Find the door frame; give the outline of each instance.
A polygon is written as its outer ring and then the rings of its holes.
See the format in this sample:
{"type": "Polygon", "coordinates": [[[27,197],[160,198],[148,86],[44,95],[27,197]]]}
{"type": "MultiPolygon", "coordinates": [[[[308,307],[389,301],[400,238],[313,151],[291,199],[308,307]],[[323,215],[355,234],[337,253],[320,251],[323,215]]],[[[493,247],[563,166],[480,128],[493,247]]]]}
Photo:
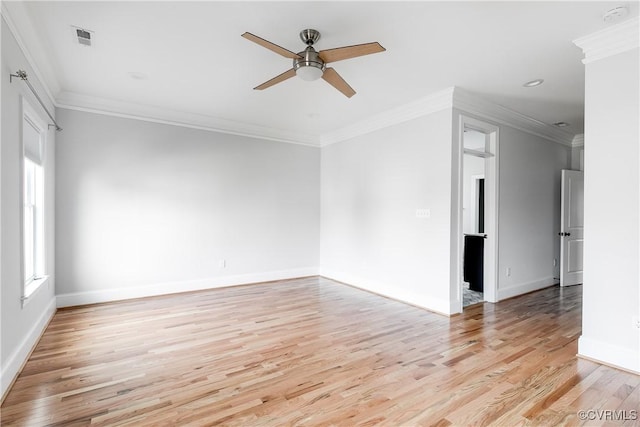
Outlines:
{"type": "Polygon", "coordinates": [[[499,129],[497,125],[462,114],[460,114],[458,128],[458,172],[457,181],[458,187],[457,242],[457,255],[454,261],[456,265],[457,295],[457,300],[453,305],[454,311],[461,313],[463,309],[463,255],[464,243],[463,220],[463,203],[464,143],[464,129],[476,130],[487,135],[487,146],[489,155],[485,157],[485,232],[487,236],[484,247],[484,298],[486,302],[498,302],[498,271],[499,193],[499,129]]]}
{"type": "MultiPolygon", "coordinates": [[[[471,177],[473,184],[471,187],[471,195],[470,199],[473,205],[473,216],[474,228],[478,228],[478,199],[479,201],[478,193],[479,181],[485,179],[485,175],[484,174],[471,175],[471,177]]],[[[464,182],[463,187],[464,189],[464,182]]]]}

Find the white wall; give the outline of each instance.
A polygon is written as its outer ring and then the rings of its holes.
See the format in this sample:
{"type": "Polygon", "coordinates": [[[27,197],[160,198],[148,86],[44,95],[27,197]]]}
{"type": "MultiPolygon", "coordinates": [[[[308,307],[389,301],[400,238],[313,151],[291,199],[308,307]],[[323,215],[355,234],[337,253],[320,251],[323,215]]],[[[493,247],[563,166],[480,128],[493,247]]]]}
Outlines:
{"type": "Polygon", "coordinates": [[[58,302],[60,306],[294,277],[317,274],[319,254],[319,187],[320,149],[311,147],[282,143],[82,112],[60,109],[58,115],[66,130],[58,137],[57,212],[57,240],[58,302]]]}
{"type": "Polygon", "coordinates": [[[586,64],[585,113],[585,218],[583,329],[579,344],[579,354],[629,369],[640,373],[640,330],[633,325],[640,315],[639,264],[640,251],[639,224],[639,119],[639,49],[637,48],[586,64]]]}
{"type": "Polygon", "coordinates": [[[500,126],[499,178],[499,237],[498,298],[503,299],[558,283],[559,267],[552,265],[555,258],[559,263],[560,250],[560,188],[561,170],[570,168],[571,160],[571,149],[561,145],[507,126],[500,126]],[[509,267],[512,275],[507,276],[506,271],[509,267]]]}
{"type": "Polygon", "coordinates": [[[451,108],[322,148],[321,189],[322,204],[321,223],[321,274],[356,286],[443,313],[449,313],[451,191],[452,121],[451,108]],[[416,219],[416,209],[430,208],[430,219],[416,219]]]}
{"type": "MultiPolygon", "coordinates": [[[[18,79],[10,83],[9,75],[20,69],[25,70],[42,99],[46,99],[45,92],[40,84],[4,20],[2,20],[1,71],[1,143],[0,157],[1,185],[0,236],[1,252],[0,302],[1,306],[0,347],[1,375],[0,394],[4,394],[18,372],[55,310],[54,288],[55,284],[54,255],[54,201],[55,133],[52,129],[48,134],[45,167],[46,196],[45,201],[47,212],[45,219],[46,257],[46,272],[49,276],[48,283],[32,295],[24,308],[21,301],[22,291],[22,243],[21,239],[22,219],[21,199],[22,185],[21,167],[22,161],[21,128],[22,124],[22,95],[44,119],[48,118],[25,84],[18,79]]],[[[48,103],[49,110],[53,112],[53,106],[48,103]]]]}

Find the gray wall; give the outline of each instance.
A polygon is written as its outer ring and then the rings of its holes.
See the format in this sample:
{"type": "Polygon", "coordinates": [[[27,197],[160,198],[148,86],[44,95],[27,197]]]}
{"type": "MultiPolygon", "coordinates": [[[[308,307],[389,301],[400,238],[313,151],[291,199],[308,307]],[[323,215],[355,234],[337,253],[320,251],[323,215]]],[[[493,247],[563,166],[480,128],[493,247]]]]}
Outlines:
{"type": "MultiPolygon", "coordinates": [[[[455,283],[456,242],[449,230],[456,227],[458,215],[451,190],[458,185],[451,180],[457,141],[453,123],[458,123],[461,111],[450,109],[322,148],[322,195],[321,274],[356,286],[444,313],[454,313],[456,304],[450,304],[450,295],[457,295],[460,284],[455,283]],[[430,208],[431,219],[417,219],[415,213],[418,208],[430,208]]],[[[560,182],[561,170],[569,167],[571,149],[505,125],[499,125],[499,230],[498,300],[553,285],[559,271],[552,261],[559,260],[560,182]],[[505,275],[507,266],[512,270],[510,276],[505,275]]]]}
{"type": "Polygon", "coordinates": [[[323,275],[372,291],[444,313],[449,313],[451,190],[451,123],[452,117],[451,108],[326,147],[322,149],[322,196],[321,271],[323,275]],[[416,209],[430,208],[431,218],[416,218],[416,209]]]}
{"type": "Polygon", "coordinates": [[[551,285],[558,282],[553,277],[559,277],[559,268],[552,265],[555,258],[559,263],[560,249],[560,240],[558,236],[560,229],[560,184],[561,170],[570,168],[571,149],[507,126],[500,126],[499,166],[500,170],[499,184],[500,188],[499,233],[498,297],[502,299],[551,285]],[[511,268],[511,276],[506,275],[506,268],[511,268]]]}
{"type": "Polygon", "coordinates": [[[266,280],[317,274],[319,251],[319,187],[320,150],[315,148],[76,111],[60,109],[58,115],[66,130],[59,136],[56,153],[58,161],[57,188],[57,260],[59,305],[68,305],[266,280]]]}

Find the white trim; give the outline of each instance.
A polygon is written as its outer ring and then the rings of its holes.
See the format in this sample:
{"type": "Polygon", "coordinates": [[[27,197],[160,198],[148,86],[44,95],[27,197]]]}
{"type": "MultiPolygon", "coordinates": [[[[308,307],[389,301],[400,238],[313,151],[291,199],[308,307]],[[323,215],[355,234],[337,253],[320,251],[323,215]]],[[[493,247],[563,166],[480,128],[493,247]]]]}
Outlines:
{"type": "Polygon", "coordinates": [[[457,87],[451,87],[407,104],[383,112],[336,130],[319,135],[305,134],[196,114],[173,111],[166,109],[66,92],[61,93],[56,100],[56,107],[67,109],[203,130],[316,147],[321,147],[340,142],[453,107],[475,115],[481,118],[505,125],[565,146],[571,146],[575,136],[568,132],[478,97],[457,87]]]}
{"type": "Polygon", "coordinates": [[[487,158],[495,156],[491,153],[488,153],[484,151],[480,151],[466,148],[463,149],[463,154],[471,155],[472,156],[482,158],[487,158]]]}
{"type": "Polygon", "coordinates": [[[510,109],[481,98],[456,86],[453,95],[453,107],[472,114],[484,119],[508,126],[562,145],[571,146],[574,135],[566,131],[551,125],[542,122],[510,109]]]}
{"type": "MultiPolygon", "coordinates": [[[[45,201],[46,199],[46,192],[43,200],[42,213],[42,235],[43,241],[40,256],[44,257],[44,261],[43,265],[44,271],[36,271],[35,274],[39,274],[43,277],[34,280],[27,286],[24,275],[25,269],[24,226],[24,190],[20,191],[20,220],[21,224],[20,235],[20,248],[22,295],[21,299],[23,309],[39,289],[42,289],[49,279],[47,268],[49,255],[46,249],[46,238],[47,234],[45,213],[47,209],[45,201]]],[[[24,189],[25,183],[24,169],[25,157],[25,151],[23,133],[23,121],[26,120],[40,133],[41,155],[40,166],[45,174],[46,149],[47,145],[48,131],[47,122],[43,120],[42,116],[36,111],[25,96],[20,95],[21,118],[19,132],[19,144],[21,155],[19,168],[20,174],[21,189],[24,189]]],[[[46,187],[46,180],[43,175],[43,191],[46,187]]]]}
{"type": "MultiPolygon", "coordinates": [[[[37,66],[36,62],[28,49],[21,36],[14,18],[5,4],[9,3],[5,1],[0,3],[0,9],[2,17],[11,33],[15,39],[19,47],[26,59],[28,64],[44,91],[50,104],[56,107],[56,102],[52,92],[45,79],[43,78],[43,74],[37,66]]],[[[47,75],[53,83],[57,92],[60,87],[56,77],[52,72],[48,72],[47,75]]],[[[13,7],[24,7],[23,2],[15,1],[11,2],[13,7]]],[[[26,31],[33,31],[33,27],[29,21],[29,24],[22,24],[31,27],[26,31]]],[[[11,70],[11,72],[15,72],[19,70],[11,70]]],[[[34,82],[31,78],[30,81],[34,82]]]]}
{"type": "Polygon", "coordinates": [[[458,87],[450,87],[415,101],[381,113],[347,126],[324,134],[320,136],[320,145],[324,146],[346,140],[397,124],[453,107],[487,120],[502,124],[565,146],[572,146],[574,134],[532,118],[474,95],[458,87]]]}
{"type": "Polygon", "coordinates": [[[397,283],[389,284],[330,269],[320,268],[320,276],[333,280],[370,292],[421,308],[445,316],[450,316],[452,313],[450,309],[448,300],[441,299],[419,293],[403,291],[397,283]]]}
{"type": "Polygon", "coordinates": [[[558,280],[551,276],[541,279],[537,280],[501,288],[500,286],[498,289],[498,301],[517,296],[527,293],[557,285],[558,280]]]}
{"type": "Polygon", "coordinates": [[[602,364],[620,368],[640,374],[640,351],[629,348],[617,346],[609,343],[583,336],[578,339],[578,356],[582,356],[602,364]]]}
{"type": "Polygon", "coordinates": [[[463,312],[463,285],[464,215],[463,211],[464,173],[464,129],[472,129],[485,134],[489,139],[489,151],[493,156],[485,157],[484,175],[485,179],[485,230],[486,238],[484,246],[484,299],[488,302],[495,302],[499,301],[497,292],[498,282],[497,277],[499,254],[498,250],[499,238],[499,197],[500,193],[499,184],[499,152],[500,130],[499,126],[473,118],[461,113],[458,118],[457,133],[457,141],[452,141],[456,146],[458,155],[457,164],[457,171],[453,171],[452,176],[453,188],[457,189],[457,221],[454,225],[452,239],[452,258],[451,263],[453,270],[452,275],[453,281],[450,304],[452,312],[459,313],[463,312]]]}
{"type": "Polygon", "coordinates": [[[640,47],[640,17],[634,17],[621,23],[577,39],[572,42],[582,50],[585,56],[582,62],[586,64],[636,48],[640,47]]]}
{"type": "Polygon", "coordinates": [[[574,148],[584,147],[584,134],[576,134],[573,139],[572,142],[571,146],[574,148]]]}
{"type": "Polygon", "coordinates": [[[455,88],[451,87],[446,89],[401,106],[372,116],[365,119],[344,127],[321,135],[320,138],[320,145],[325,146],[353,138],[417,118],[418,117],[425,116],[452,107],[452,96],[455,88]]]}
{"type": "Polygon", "coordinates": [[[185,281],[167,282],[131,287],[69,293],[57,295],[57,307],[65,307],[98,303],[170,294],[176,293],[211,289],[231,286],[297,278],[318,275],[318,267],[309,267],[296,269],[275,271],[200,279],[185,281]]]}
{"type": "Polygon", "coordinates": [[[49,276],[45,275],[45,276],[37,278],[31,281],[28,285],[24,287],[24,294],[21,298],[23,308],[31,301],[32,301],[34,296],[38,293],[39,290],[43,289],[45,284],[49,283],[49,276]]]}
{"type": "Polygon", "coordinates": [[[4,397],[5,394],[16,378],[33,349],[39,340],[41,335],[56,311],[56,299],[52,297],[49,303],[38,319],[33,325],[26,335],[16,348],[13,353],[3,361],[0,384],[0,395],[4,397]]]}
{"type": "Polygon", "coordinates": [[[119,101],[89,96],[68,92],[62,92],[57,100],[57,107],[66,109],[150,122],[202,130],[249,137],[266,140],[318,147],[318,140],[312,135],[238,122],[214,117],[191,113],[179,112],[166,109],[119,101]]]}

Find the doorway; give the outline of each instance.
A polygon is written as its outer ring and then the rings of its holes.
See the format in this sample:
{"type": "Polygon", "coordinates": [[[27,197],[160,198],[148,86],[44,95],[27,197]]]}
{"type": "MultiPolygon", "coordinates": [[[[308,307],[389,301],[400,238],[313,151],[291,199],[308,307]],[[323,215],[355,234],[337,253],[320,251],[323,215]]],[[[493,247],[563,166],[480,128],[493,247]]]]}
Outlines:
{"type": "Polygon", "coordinates": [[[485,301],[497,302],[497,285],[498,179],[497,149],[498,145],[498,130],[497,126],[470,117],[460,116],[460,140],[461,156],[459,174],[460,205],[459,224],[459,288],[460,312],[466,307],[485,301]]]}
{"type": "Polygon", "coordinates": [[[463,181],[462,185],[463,193],[463,232],[464,236],[463,245],[463,286],[462,290],[463,302],[463,308],[484,301],[484,237],[484,213],[485,197],[484,193],[485,175],[485,159],[481,153],[485,153],[485,134],[473,129],[464,129],[463,134],[463,181]]]}

